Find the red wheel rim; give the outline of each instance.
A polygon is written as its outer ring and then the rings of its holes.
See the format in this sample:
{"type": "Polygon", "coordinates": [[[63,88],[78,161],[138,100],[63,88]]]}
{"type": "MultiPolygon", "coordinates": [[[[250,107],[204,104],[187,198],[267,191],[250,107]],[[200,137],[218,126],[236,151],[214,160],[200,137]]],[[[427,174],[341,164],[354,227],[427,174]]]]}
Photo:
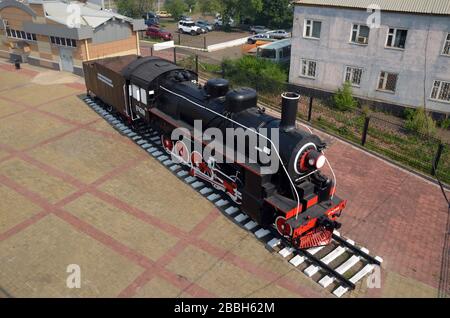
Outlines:
{"type": "Polygon", "coordinates": [[[281,235],[286,236],[291,236],[292,234],[292,228],[287,222],[286,218],[282,217],[284,216],[280,216],[276,218],[275,223],[277,230],[281,235]]]}
{"type": "Polygon", "coordinates": [[[188,163],[190,155],[189,155],[187,147],[183,142],[178,141],[175,146],[176,154],[182,159],[184,163],[188,163]]]}
{"type": "Polygon", "coordinates": [[[163,136],[162,139],[163,146],[166,150],[170,152],[173,148],[173,144],[170,138],[166,136],[163,136]]]}

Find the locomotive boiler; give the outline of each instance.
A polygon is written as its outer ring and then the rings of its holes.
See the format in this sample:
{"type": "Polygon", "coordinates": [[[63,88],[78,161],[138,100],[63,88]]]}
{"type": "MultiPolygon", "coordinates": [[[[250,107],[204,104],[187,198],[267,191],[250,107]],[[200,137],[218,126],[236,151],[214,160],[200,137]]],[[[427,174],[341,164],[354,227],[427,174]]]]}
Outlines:
{"type": "Polygon", "coordinates": [[[328,244],[332,236],[332,231],[341,225],[336,221],[347,202],[336,196],[335,180],[323,174],[321,170],[328,161],[324,155],[325,143],[316,135],[296,127],[297,108],[299,97],[296,93],[282,93],[281,119],[271,116],[258,106],[256,91],[250,88],[231,89],[226,79],[212,79],[200,86],[197,74],[158,57],[144,57],[130,55],[84,62],[83,66],[88,94],[102,101],[112,112],[116,112],[132,124],[146,125],[160,131],[163,149],[189,168],[191,175],[210,183],[215,189],[225,192],[248,216],[263,227],[272,226],[296,247],[305,248],[328,244]],[[200,122],[202,133],[212,128],[225,133],[230,129],[243,131],[246,136],[258,135],[258,144],[250,146],[244,142],[245,147],[238,149],[237,143],[224,140],[211,152],[205,150],[211,145],[196,136],[196,122],[200,122]],[[265,155],[273,161],[268,163],[261,160],[236,160],[237,157],[247,159],[254,150],[260,155],[265,155]],[[173,138],[175,129],[185,132],[185,138],[173,138]],[[278,162],[274,169],[273,160],[278,162]]]}

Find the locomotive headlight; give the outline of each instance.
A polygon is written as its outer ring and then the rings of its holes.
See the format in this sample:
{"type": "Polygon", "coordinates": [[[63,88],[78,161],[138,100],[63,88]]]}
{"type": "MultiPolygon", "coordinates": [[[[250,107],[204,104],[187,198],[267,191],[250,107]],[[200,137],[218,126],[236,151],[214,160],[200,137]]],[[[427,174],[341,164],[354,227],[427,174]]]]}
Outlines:
{"type": "Polygon", "coordinates": [[[321,169],[324,165],[326,161],[326,160],[325,156],[321,153],[315,150],[311,150],[307,155],[307,161],[309,166],[317,169],[321,169]]]}

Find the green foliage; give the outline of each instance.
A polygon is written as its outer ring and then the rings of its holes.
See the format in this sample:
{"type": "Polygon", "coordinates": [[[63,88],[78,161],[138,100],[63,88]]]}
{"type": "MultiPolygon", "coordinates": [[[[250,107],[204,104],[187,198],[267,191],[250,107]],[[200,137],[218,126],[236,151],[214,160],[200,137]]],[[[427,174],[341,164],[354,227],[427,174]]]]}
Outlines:
{"type": "Polygon", "coordinates": [[[154,6],[155,0],[116,0],[115,2],[117,7],[118,13],[129,17],[136,18],[142,18],[143,15],[148,12],[151,11],[154,6]]]}
{"type": "Polygon", "coordinates": [[[334,94],[333,99],[334,104],[333,106],[337,109],[343,111],[345,111],[353,109],[357,106],[357,101],[353,98],[351,85],[348,81],[343,84],[343,87],[338,89],[338,91],[334,94]]]}
{"type": "Polygon", "coordinates": [[[185,0],[185,2],[187,6],[188,10],[193,10],[196,4],[197,4],[197,0],[185,0]]]}
{"type": "Polygon", "coordinates": [[[248,86],[256,88],[259,91],[273,93],[277,93],[281,91],[288,77],[287,73],[279,64],[266,60],[258,59],[252,56],[245,56],[236,60],[225,59],[222,66],[224,70],[226,78],[230,79],[234,83],[238,85],[248,86]]]}
{"type": "Polygon", "coordinates": [[[187,11],[188,10],[188,6],[185,1],[181,0],[167,0],[165,3],[165,9],[172,15],[173,19],[177,21],[183,13],[187,11]]]}
{"type": "Polygon", "coordinates": [[[406,118],[405,127],[410,130],[415,132],[432,136],[436,134],[436,123],[429,114],[427,114],[424,107],[420,107],[415,110],[410,110],[406,111],[406,118]]]}
{"type": "Polygon", "coordinates": [[[292,0],[262,0],[262,9],[259,14],[256,15],[255,21],[256,23],[266,25],[273,28],[288,28],[292,27],[293,15],[293,7],[291,4],[292,0]]]}
{"type": "Polygon", "coordinates": [[[220,11],[220,2],[217,0],[198,0],[198,4],[199,6],[200,12],[204,15],[208,13],[213,14],[220,11]]]}
{"type": "Polygon", "coordinates": [[[443,129],[449,129],[450,127],[450,118],[446,118],[442,120],[439,123],[439,127],[443,129]]]}

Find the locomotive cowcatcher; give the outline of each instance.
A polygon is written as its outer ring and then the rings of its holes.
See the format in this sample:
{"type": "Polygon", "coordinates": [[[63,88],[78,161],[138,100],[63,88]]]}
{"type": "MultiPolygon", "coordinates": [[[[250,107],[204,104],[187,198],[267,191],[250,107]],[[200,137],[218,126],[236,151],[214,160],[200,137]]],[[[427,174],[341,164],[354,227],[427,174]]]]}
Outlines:
{"type": "MultiPolygon", "coordinates": [[[[329,164],[324,154],[326,144],[316,135],[296,127],[296,118],[299,95],[292,93],[282,93],[282,110],[281,119],[268,115],[258,104],[255,90],[248,88],[230,89],[228,81],[224,79],[211,79],[204,85],[199,85],[197,74],[158,57],[145,57],[130,55],[83,62],[87,94],[103,102],[109,111],[117,113],[130,123],[144,125],[160,131],[162,147],[182,164],[188,166],[192,175],[210,183],[213,187],[226,193],[250,218],[263,227],[273,227],[296,248],[307,248],[328,244],[331,240],[333,230],[341,226],[336,220],[347,203],[335,195],[335,179],[325,176],[321,171],[325,164],[329,164]],[[278,146],[268,137],[268,147],[264,146],[263,152],[274,154],[279,161],[278,169],[263,173],[266,164],[261,162],[218,161],[211,157],[204,157],[203,151],[191,151],[191,149],[204,149],[207,145],[202,141],[194,140],[194,120],[201,120],[203,130],[217,128],[224,131],[228,128],[242,128],[249,133],[259,134],[263,130],[278,129],[278,146]],[[180,127],[189,133],[190,139],[172,139],[172,131],[180,127]]],[[[234,147],[224,142],[224,147],[234,147]]]]}

